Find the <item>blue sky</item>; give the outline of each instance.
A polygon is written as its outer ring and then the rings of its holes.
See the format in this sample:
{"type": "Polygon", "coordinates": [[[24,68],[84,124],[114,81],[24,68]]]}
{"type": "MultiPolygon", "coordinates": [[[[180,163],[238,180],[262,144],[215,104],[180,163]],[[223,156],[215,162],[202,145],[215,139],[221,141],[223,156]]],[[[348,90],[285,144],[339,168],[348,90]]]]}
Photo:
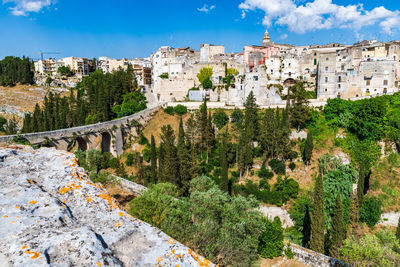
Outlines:
{"type": "Polygon", "coordinates": [[[37,58],[36,51],[53,51],[61,53],[56,57],[72,56],[92,57],[105,56],[120,58],[146,57],[163,45],[177,47],[190,46],[198,50],[201,43],[224,44],[227,51],[241,52],[244,45],[260,44],[264,32],[267,27],[272,39],[277,42],[301,45],[336,41],[342,43],[351,44],[359,40],[376,38],[383,41],[400,39],[400,3],[394,0],[384,0],[378,1],[364,0],[361,6],[358,1],[336,0],[198,0],[185,1],[173,0],[149,0],[145,1],[127,0],[99,0],[95,1],[85,0],[0,0],[0,25],[1,29],[0,50],[0,58],[9,55],[20,56],[24,55],[37,58]]]}

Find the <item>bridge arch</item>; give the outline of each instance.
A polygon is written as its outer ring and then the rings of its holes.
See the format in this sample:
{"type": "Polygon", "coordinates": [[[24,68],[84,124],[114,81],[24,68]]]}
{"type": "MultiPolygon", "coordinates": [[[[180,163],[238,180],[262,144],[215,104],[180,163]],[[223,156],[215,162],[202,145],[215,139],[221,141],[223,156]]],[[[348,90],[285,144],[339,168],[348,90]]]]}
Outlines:
{"type": "Polygon", "coordinates": [[[76,141],[78,145],[78,149],[83,150],[81,151],[86,151],[88,147],[88,145],[86,141],[83,137],[78,137],[77,136],[76,141]]]}
{"type": "Polygon", "coordinates": [[[111,147],[112,143],[112,138],[110,133],[108,132],[102,132],[101,135],[101,152],[103,153],[107,152],[111,152],[112,151],[111,147]]]}

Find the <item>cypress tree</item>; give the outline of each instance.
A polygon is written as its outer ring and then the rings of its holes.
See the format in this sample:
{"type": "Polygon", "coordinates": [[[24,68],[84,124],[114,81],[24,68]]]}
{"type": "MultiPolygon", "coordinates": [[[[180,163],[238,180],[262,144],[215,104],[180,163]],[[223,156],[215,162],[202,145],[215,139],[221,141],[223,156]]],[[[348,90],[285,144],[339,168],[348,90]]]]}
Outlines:
{"type": "Polygon", "coordinates": [[[204,101],[200,108],[199,126],[200,136],[200,141],[201,157],[203,157],[204,148],[205,150],[207,147],[208,136],[209,132],[207,130],[208,126],[207,109],[207,103],[205,98],[204,101]]]}
{"type": "Polygon", "coordinates": [[[161,138],[163,142],[165,150],[163,171],[163,178],[164,178],[166,182],[170,182],[175,184],[175,185],[179,186],[177,174],[177,165],[176,148],[174,144],[175,140],[175,137],[174,132],[171,126],[172,125],[166,125],[161,128],[162,131],[161,138]]]}
{"type": "Polygon", "coordinates": [[[220,150],[220,158],[221,172],[221,176],[220,187],[222,191],[228,192],[229,188],[228,168],[227,155],[227,145],[226,138],[227,132],[223,135],[220,150]]]}
{"type": "Polygon", "coordinates": [[[310,249],[320,253],[324,253],[324,238],[325,240],[324,233],[324,195],[322,177],[323,176],[319,175],[316,181],[314,192],[313,207],[311,230],[310,249]]]}
{"type": "Polygon", "coordinates": [[[342,244],[344,239],[346,238],[346,230],[344,220],[343,208],[342,203],[340,196],[340,194],[338,194],[336,198],[334,213],[332,219],[332,235],[330,251],[330,255],[333,257],[337,258],[338,256],[338,251],[342,244]]]}
{"type": "Polygon", "coordinates": [[[365,164],[361,163],[360,162],[359,171],[359,176],[357,186],[357,203],[359,210],[361,207],[363,202],[364,192],[365,177],[366,173],[366,168],[365,164]]]}
{"type": "Polygon", "coordinates": [[[157,178],[158,182],[166,182],[166,180],[164,176],[164,161],[165,157],[164,154],[165,154],[164,149],[164,144],[162,143],[160,143],[159,151],[158,164],[158,171],[157,178]]]}
{"type": "Polygon", "coordinates": [[[153,135],[151,135],[151,163],[151,183],[155,184],[158,182],[157,179],[157,156],[155,140],[153,135]]]}
{"type": "Polygon", "coordinates": [[[206,162],[208,163],[209,157],[209,155],[212,149],[213,145],[213,141],[215,137],[214,134],[214,130],[212,122],[212,116],[210,111],[208,117],[207,122],[206,132],[207,132],[206,138],[207,156],[206,162]]]}
{"type": "Polygon", "coordinates": [[[245,128],[249,128],[248,130],[249,136],[251,140],[256,140],[258,137],[259,130],[258,115],[258,106],[257,106],[255,97],[253,93],[253,91],[251,91],[246,99],[246,101],[244,105],[245,107],[245,113],[244,118],[245,128]]]}
{"type": "Polygon", "coordinates": [[[180,120],[178,136],[177,152],[178,166],[178,171],[177,169],[178,177],[178,185],[181,189],[183,195],[188,195],[189,193],[189,186],[191,178],[192,178],[190,157],[188,149],[185,142],[185,134],[183,126],[182,118],[181,116],[180,120]]]}
{"type": "Polygon", "coordinates": [[[311,160],[313,149],[313,137],[311,132],[310,131],[307,135],[307,137],[304,149],[303,156],[303,160],[306,165],[309,165],[311,160]]]}
{"type": "Polygon", "coordinates": [[[309,245],[311,233],[311,219],[310,214],[309,207],[307,204],[306,208],[305,217],[304,215],[303,223],[302,236],[303,234],[302,243],[303,247],[309,248],[309,245]]]}

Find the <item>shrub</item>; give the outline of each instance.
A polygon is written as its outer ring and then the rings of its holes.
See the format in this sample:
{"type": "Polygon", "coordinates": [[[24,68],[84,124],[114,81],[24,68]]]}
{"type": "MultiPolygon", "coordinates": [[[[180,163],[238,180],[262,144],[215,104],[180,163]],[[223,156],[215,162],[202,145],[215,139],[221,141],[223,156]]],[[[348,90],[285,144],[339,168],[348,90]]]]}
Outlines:
{"type": "Polygon", "coordinates": [[[13,137],[13,142],[16,144],[27,145],[31,145],[31,143],[24,137],[20,135],[16,135],[18,136],[13,137]]]}
{"type": "Polygon", "coordinates": [[[174,108],[172,106],[168,106],[168,107],[164,109],[164,112],[170,115],[174,115],[174,108]]]}
{"type": "Polygon", "coordinates": [[[363,204],[360,213],[360,221],[365,222],[372,229],[375,225],[380,219],[380,218],[382,212],[381,207],[382,209],[382,204],[380,200],[377,198],[373,196],[374,197],[366,198],[363,202],[363,204]]]}
{"type": "Polygon", "coordinates": [[[292,150],[289,152],[289,159],[293,161],[294,160],[298,158],[298,153],[296,151],[292,150]]]}
{"type": "Polygon", "coordinates": [[[164,73],[158,76],[163,79],[168,79],[169,78],[169,74],[168,73],[164,73]]]}
{"type": "Polygon", "coordinates": [[[93,172],[92,171],[89,175],[89,179],[90,178],[92,182],[97,183],[106,184],[110,183],[114,183],[115,182],[115,178],[112,175],[112,174],[104,170],[102,170],[97,174],[96,174],[93,172]]]}
{"type": "Polygon", "coordinates": [[[86,152],[86,165],[88,169],[88,171],[95,171],[96,173],[100,170],[100,166],[102,157],[102,155],[100,151],[95,149],[91,149],[87,151],[86,152]]]}
{"type": "Polygon", "coordinates": [[[347,263],[351,266],[399,266],[400,258],[398,251],[400,251],[399,243],[391,229],[383,229],[378,231],[375,235],[369,234],[364,235],[361,239],[357,240],[353,236],[345,240],[342,246],[339,250],[340,255],[339,259],[347,263]]]}
{"type": "Polygon", "coordinates": [[[259,247],[258,251],[262,258],[267,258],[272,259],[272,258],[281,256],[283,251],[284,246],[283,241],[284,236],[283,233],[283,229],[279,217],[275,217],[273,221],[266,219],[264,221],[266,230],[264,231],[260,240],[259,247]]]}
{"type": "Polygon", "coordinates": [[[285,175],[286,173],[286,167],[284,163],[275,159],[271,159],[268,164],[275,173],[279,175],[285,175]]]}
{"type": "MultiPolygon", "coordinates": [[[[221,191],[211,178],[203,176],[191,180],[189,197],[178,197],[179,190],[174,185],[160,183],[152,186],[141,196],[131,201],[130,206],[130,214],[161,229],[181,242],[188,245],[212,261],[227,266],[250,266],[258,259],[257,250],[260,238],[266,227],[261,214],[255,209],[259,204],[253,199],[247,199],[241,196],[230,197],[227,193],[221,191]]],[[[269,233],[275,233],[277,229],[273,228],[269,233]]]]}
{"type": "Polygon", "coordinates": [[[222,109],[218,109],[214,114],[213,117],[213,121],[214,123],[217,127],[219,129],[223,128],[225,126],[229,119],[228,115],[222,109]]]}
{"type": "Polygon", "coordinates": [[[274,176],[273,172],[269,171],[265,166],[266,165],[263,165],[260,170],[257,174],[260,178],[263,178],[268,180],[272,178],[274,176]]]}
{"type": "Polygon", "coordinates": [[[290,247],[290,243],[285,249],[284,252],[285,256],[289,259],[293,259],[295,255],[291,249],[290,247]]]}
{"type": "Polygon", "coordinates": [[[147,139],[143,134],[144,133],[140,133],[140,135],[139,142],[137,142],[141,145],[149,145],[149,141],[147,139]]]}
{"type": "Polygon", "coordinates": [[[151,148],[148,146],[147,146],[143,149],[142,154],[143,156],[143,160],[149,163],[151,159],[151,148]]]}
{"type": "Polygon", "coordinates": [[[174,109],[173,109],[176,114],[181,115],[181,116],[186,114],[187,112],[187,107],[183,105],[180,104],[176,106],[175,105],[174,109]]]}
{"type": "Polygon", "coordinates": [[[108,162],[108,166],[113,169],[119,169],[120,167],[120,162],[118,158],[115,157],[111,158],[108,162]]]}
{"type": "Polygon", "coordinates": [[[133,158],[134,160],[133,154],[129,153],[128,155],[127,153],[127,158],[125,162],[126,165],[128,166],[132,166],[133,164],[133,158]]]}
{"type": "Polygon", "coordinates": [[[295,170],[296,166],[297,165],[293,162],[290,162],[289,165],[290,170],[293,171],[295,170]]]}

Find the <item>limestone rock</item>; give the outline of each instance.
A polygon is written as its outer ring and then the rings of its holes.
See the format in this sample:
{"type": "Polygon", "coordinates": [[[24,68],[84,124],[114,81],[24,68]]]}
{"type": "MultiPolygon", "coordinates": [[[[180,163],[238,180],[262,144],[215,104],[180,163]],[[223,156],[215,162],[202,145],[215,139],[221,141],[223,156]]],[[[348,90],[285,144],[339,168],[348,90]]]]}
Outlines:
{"type": "Polygon", "coordinates": [[[213,266],[210,262],[174,240],[158,229],[129,215],[119,208],[118,204],[101,185],[92,183],[83,169],[79,167],[73,154],[49,148],[43,148],[36,150],[26,146],[15,146],[0,150],[0,266],[191,266],[213,266]]]}

